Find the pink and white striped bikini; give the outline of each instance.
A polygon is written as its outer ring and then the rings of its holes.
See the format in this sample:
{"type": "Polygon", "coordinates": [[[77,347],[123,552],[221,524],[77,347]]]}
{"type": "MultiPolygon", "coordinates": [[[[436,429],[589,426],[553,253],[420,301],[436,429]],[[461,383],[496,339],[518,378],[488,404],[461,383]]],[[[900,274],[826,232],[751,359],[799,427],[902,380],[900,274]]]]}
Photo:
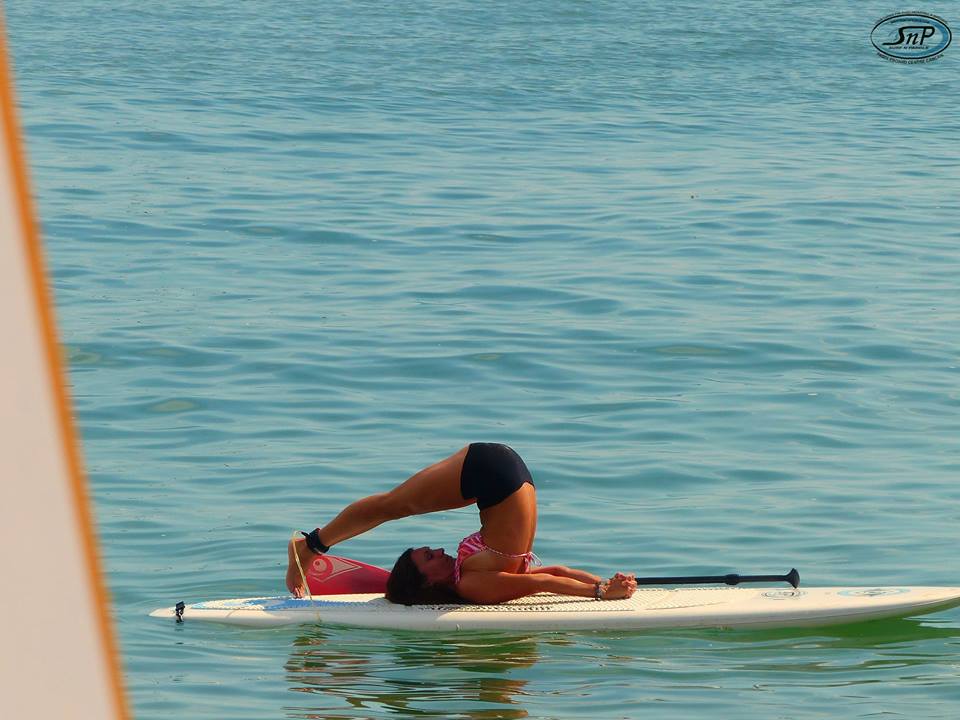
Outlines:
{"type": "Polygon", "coordinates": [[[522,560],[520,573],[527,573],[532,565],[543,565],[538,557],[532,552],[517,554],[504,553],[489,547],[485,542],[480,530],[463,539],[459,544],[455,562],[454,575],[455,583],[459,583],[461,576],[461,568],[464,561],[473,555],[483,551],[489,551],[504,557],[522,560]]]}

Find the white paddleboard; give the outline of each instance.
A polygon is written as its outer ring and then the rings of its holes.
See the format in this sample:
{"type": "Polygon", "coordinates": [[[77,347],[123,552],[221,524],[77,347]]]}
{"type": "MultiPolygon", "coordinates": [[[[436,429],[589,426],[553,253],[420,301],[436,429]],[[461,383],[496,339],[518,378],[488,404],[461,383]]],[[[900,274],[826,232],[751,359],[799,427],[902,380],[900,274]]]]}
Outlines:
{"type": "MultiPolygon", "coordinates": [[[[832,625],[892,617],[919,615],[960,605],[960,587],[831,587],[788,589],[720,587],[671,589],[641,588],[628,600],[600,601],[542,593],[497,605],[425,605],[409,607],[390,603],[380,594],[324,595],[302,600],[286,596],[207,601],[183,606],[183,622],[206,621],[258,627],[311,623],[379,628],[445,631],[483,629],[533,631],[653,629],[714,627],[733,628],[771,628],[832,625]]],[[[176,619],[176,608],[164,608],[149,613],[155,617],[176,619]]]]}

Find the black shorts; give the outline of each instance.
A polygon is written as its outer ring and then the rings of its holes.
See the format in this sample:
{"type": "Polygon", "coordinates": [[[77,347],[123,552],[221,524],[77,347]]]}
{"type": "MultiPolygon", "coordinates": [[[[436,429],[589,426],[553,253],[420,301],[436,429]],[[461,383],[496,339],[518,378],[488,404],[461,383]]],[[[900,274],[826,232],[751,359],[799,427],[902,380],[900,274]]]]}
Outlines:
{"type": "Polygon", "coordinates": [[[471,443],[463,463],[460,479],[461,494],[464,500],[476,499],[478,509],[483,510],[499,503],[511,495],[525,483],[533,484],[531,474],[521,458],[511,447],[497,443],[471,443]]]}

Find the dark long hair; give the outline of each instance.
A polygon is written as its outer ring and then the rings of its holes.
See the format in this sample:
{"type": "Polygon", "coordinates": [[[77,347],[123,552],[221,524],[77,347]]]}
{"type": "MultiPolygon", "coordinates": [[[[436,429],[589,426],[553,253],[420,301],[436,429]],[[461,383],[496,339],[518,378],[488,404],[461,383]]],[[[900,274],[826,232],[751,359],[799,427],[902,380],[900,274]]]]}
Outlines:
{"type": "Polygon", "coordinates": [[[394,603],[407,605],[436,604],[461,604],[465,602],[450,586],[429,584],[424,576],[416,566],[412,559],[413,548],[408,548],[398,558],[387,581],[386,598],[394,603]]]}

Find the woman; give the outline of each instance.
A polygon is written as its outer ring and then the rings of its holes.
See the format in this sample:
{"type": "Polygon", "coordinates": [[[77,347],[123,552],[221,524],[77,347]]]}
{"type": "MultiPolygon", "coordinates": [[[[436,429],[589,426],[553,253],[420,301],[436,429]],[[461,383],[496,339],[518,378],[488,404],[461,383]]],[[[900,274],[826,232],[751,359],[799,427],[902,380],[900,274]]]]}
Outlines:
{"type": "Polygon", "coordinates": [[[289,543],[286,587],[298,598],[305,592],[297,561],[305,568],[315,553],[327,552],[330,547],[390,520],[477,504],[482,528],[459,543],[456,559],[440,549],[422,547],[405,551],[395,563],[387,587],[387,597],[394,602],[412,604],[458,601],[497,603],[541,592],[547,592],[601,599],[629,598],[637,588],[633,575],[618,573],[606,581],[591,573],[562,566],[541,567],[532,550],[537,520],[536,491],[528,469],[518,454],[506,445],[494,443],[473,443],[447,458],[420,471],[389,492],[368,496],[349,505],[328,524],[289,543]]]}

